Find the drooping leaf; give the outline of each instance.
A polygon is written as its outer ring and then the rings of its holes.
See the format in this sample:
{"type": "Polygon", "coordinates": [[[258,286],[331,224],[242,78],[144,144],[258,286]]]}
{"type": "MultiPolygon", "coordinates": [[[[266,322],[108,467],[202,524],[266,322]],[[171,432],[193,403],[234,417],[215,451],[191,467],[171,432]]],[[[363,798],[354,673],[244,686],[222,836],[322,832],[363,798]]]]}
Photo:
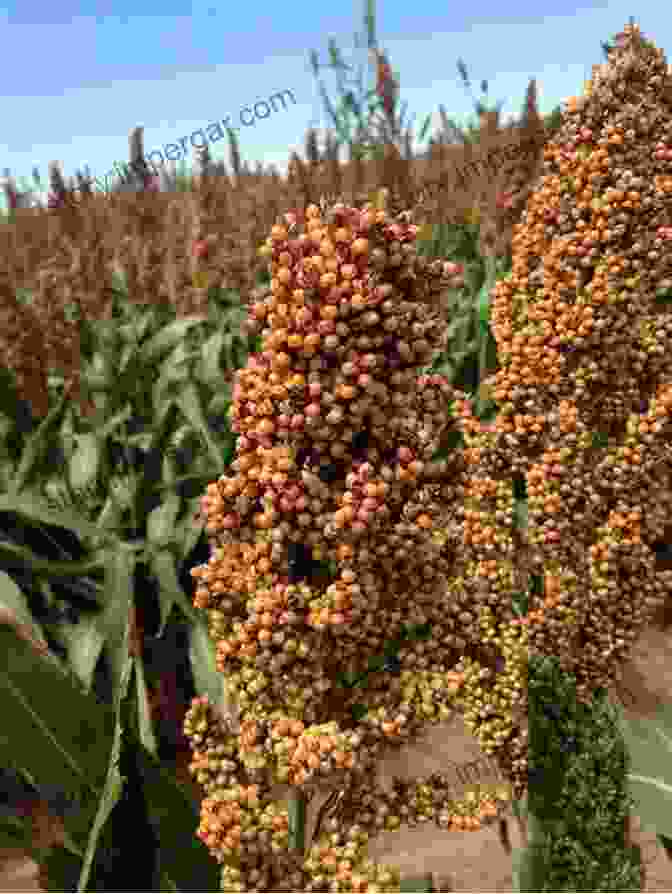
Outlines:
{"type": "Polygon", "coordinates": [[[40,656],[10,628],[0,628],[0,704],[4,713],[0,736],[0,762],[24,774],[37,789],[58,784],[66,796],[79,804],[79,810],[70,812],[64,818],[65,827],[72,840],[83,854],[107,774],[114,732],[114,713],[83,690],[71,671],[60,667],[40,656]]]}
{"type": "Polygon", "coordinates": [[[185,615],[193,622],[200,620],[196,610],[192,605],[180,585],[175,565],[175,558],[171,551],[166,549],[149,556],[148,563],[159,584],[159,595],[161,618],[161,633],[164,628],[173,606],[177,604],[185,615]]]}
{"type": "Polygon", "coordinates": [[[201,622],[192,625],[189,630],[190,645],[189,653],[196,692],[198,696],[207,695],[212,704],[219,704],[222,696],[222,677],[216,669],[216,649],[205,624],[201,622]]]}
{"type": "Polygon", "coordinates": [[[105,532],[72,509],[64,509],[56,510],[52,509],[44,498],[32,492],[25,491],[19,495],[11,494],[0,495],[0,512],[15,512],[33,522],[39,522],[65,528],[76,534],[82,542],[91,537],[114,542],[118,539],[114,532],[105,532]]]}
{"type": "Polygon", "coordinates": [[[26,546],[0,541],[0,557],[4,557],[11,561],[18,559],[30,567],[32,571],[42,573],[51,577],[57,577],[75,578],[90,574],[100,569],[104,564],[107,552],[100,551],[91,559],[79,561],[65,562],[54,561],[43,559],[37,556],[26,546]]]}
{"type": "Polygon", "coordinates": [[[86,891],[98,845],[103,829],[111,814],[121,797],[124,783],[118,768],[121,736],[121,727],[118,721],[115,730],[115,736],[112,754],[108,772],[103,791],[93,822],[77,885],[77,893],[86,891]]]}
{"type": "MultiPolygon", "coordinates": [[[[95,815],[88,840],[77,888],[78,893],[86,890],[94,865],[94,861],[103,832],[114,809],[122,797],[124,781],[120,771],[120,759],[123,732],[122,717],[123,704],[127,698],[131,675],[133,670],[133,660],[127,649],[120,671],[119,684],[115,692],[114,707],[114,737],[102,794],[95,815]]],[[[124,642],[128,645],[128,629],[124,636],[124,642]]]]}
{"type": "Polygon", "coordinates": [[[149,818],[159,842],[159,859],[162,872],[175,890],[189,892],[218,891],[220,882],[218,864],[211,858],[205,846],[194,836],[199,823],[198,807],[185,787],[178,783],[169,768],[163,766],[145,749],[132,732],[127,731],[127,739],[136,749],[136,759],[149,818]]]}
{"type": "Polygon", "coordinates": [[[626,715],[622,708],[618,708],[617,717],[629,752],[631,764],[627,779],[630,792],[638,803],[636,812],[644,826],[654,829],[657,834],[672,837],[672,705],[662,704],[652,719],[647,719],[626,715]]]}

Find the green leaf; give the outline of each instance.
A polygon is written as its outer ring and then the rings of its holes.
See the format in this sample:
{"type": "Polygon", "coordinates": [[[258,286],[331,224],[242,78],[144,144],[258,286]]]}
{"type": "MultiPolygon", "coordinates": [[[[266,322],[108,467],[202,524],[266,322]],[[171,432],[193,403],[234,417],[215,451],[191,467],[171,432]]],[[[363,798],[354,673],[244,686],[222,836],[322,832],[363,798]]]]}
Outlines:
{"type": "Polygon", "coordinates": [[[96,428],[96,433],[101,440],[103,440],[119,431],[127,420],[135,414],[133,408],[129,402],[125,408],[121,410],[110,418],[104,425],[96,428]]]}
{"type": "Polygon", "coordinates": [[[486,280],[480,290],[477,298],[478,306],[479,323],[484,334],[487,335],[490,315],[490,287],[486,280]]]}
{"type": "Polygon", "coordinates": [[[514,518],[516,527],[520,529],[526,529],[528,526],[529,508],[527,499],[519,499],[514,501],[514,518]]]}
{"type": "Polygon", "coordinates": [[[98,434],[89,433],[76,435],[78,444],[70,460],[69,467],[69,481],[73,490],[78,491],[96,482],[102,456],[102,443],[98,434]]]}
{"type": "Polygon", "coordinates": [[[383,656],[375,656],[371,658],[370,657],[367,668],[368,672],[372,673],[382,670],[386,662],[386,658],[383,656]]]}
{"type": "MultiPolygon", "coordinates": [[[[109,531],[117,531],[123,517],[123,509],[113,492],[110,492],[101,510],[96,523],[101,527],[109,531]]],[[[111,484],[114,479],[109,479],[108,486],[111,484]]]]}
{"type": "Polygon", "coordinates": [[[289,849],[303,854],[305,846],[306,797],[304,793],[298,789],[288,798],[289,830],[289,849]]]}
{"type": "Polygon", "coordinates": [[[28,439],[22,452],[19,467],[13,480],[10,495],[17,495],[25,488],[34,473],[52,434],[52,429],[56,428],[70,399],[64,394],[60,401],[52,409],[28,439]]]}
{"type": "Polygon", "coordinates": [[[187,317],[175,321],[165,326],[154,336],[140,348],[140,356],[143,366],[152,367],[156,366],[159,360],[172,351],[183,342],[186,336],[194,326],[201,325],[205,321],[200,317],[187,317]]]}
{"type": "Polygon", "coordinates": [[[157,756],[157,743],[153,727],[142,658],[134,658],[134,665],[138,712],[138,726],[140,735],[140,739],[144,747],[153,755],[157,756]]]}
{"type": "Polygon", "coordinates": [[[40,864],[47,891],[62,892],[75,890],[81,873],[83,862],[80,857],[70,852],[64,847],[59,846],[50,848],[48,853],[41,859],[40,864]]]}
{"type": "MultiPolygon", "coordinates": [[[[124,779],[121,775],[119,769],[123,732],[121,720],[123,704],[127,697],[130,680],[133,668],[133,660],[127,650],[121,669],[121,675],[115,697],[114,715],[115,719],[114,736],[104,787],[96,812],[84,857],[84,862],[78,882],[77,891],[82,892],[86,890],[98,844],[106,824],[120,799],[123,792],[124,779]]],[[[128,643],[128,630],[124,641],[128,643]]]]}
{"type": "Polygon", "coordinates": [[[342,672],[338,675],[338,679],[341,684],[346,687],[351,688],[357,683],[361,675],[355,672],[349,671],[345,671],[347,672],[342,672]]]}
{"type": "Polygon", "coordinates": [[[424,140],[427,132],[429,128],[431,121],[431,113],[426,116],[426,118],[421,127],[419,134],[419,139],[420,141],[424,140]]]}
{"type": "MultiPolygon", "coordinates": [[[[204,522],[197,522],[195,518],[195,514],[200,511],[201,501],[201,496],[196,496],[187,502],[185,516],[176,526],[176,541],[180,558],[183,562],[196,545],[204,528],[204,522]]],[[[184,480],[192,476],[186,476],[179,480],[184,480]]]]}
{"type": "Polygon", "coordinates": [[[618,709],[617,716],[630,756],[631,766],[627,777],[630,793],[638,803],[636,812],[644,826],[653,828],[659,834],[672,838],[672,705],[662,703],[652,720],[626,716],[622,709],[618,709]]]}
{"type": "Polygon", "coordinates": [[[161,633],[162,633],[173,606],[176,602],[182,611],[193,623],[201,619],[185,594],[179,582],[176,570],[174,554],[168,550],[163,550],[149,556],[148,563],[159,584],[159,594],[161,614],[161,633]]]}
{"type": "Polygon", "coordinates": [[[78,803],[80,809],[68,813],[64,819],[65,828],[75,845],[84,852],[98,801],[104,785],[114,735],[114,715],[112,711],[84,692],[72,672],[42,658],[10,628],[0,628],[0,702],[4,714],[0,737],[0,763],[22,772],[38,790],[58,785],[68,798],[78,803]]]}
{"type": "Polygon", "coordinates": [[[84,541],[88,538],[101,539],[114,542],[118,541],[117,535],[113,532],[101,532],[100,528],[72,509],[65,509],[55,510],[50,507],[46,500],[39,495],[25,490],[20,494],[14,494],[0,495],[0,512],[15,512],[33,522],[41,522],[70,530],[78,536],[80,540],[84,541]]]}
{"type": "Polygon", "coordinates": [[[655,299],[657,303],[666,303],[672,301],[672,288],[660,288],[656,290],[655,299]]]}
{"type": "Polygon", "coordinates": [[[598,432],[594,432],[592,435],[592,446],[598,448],[603,448],[609,446],[609,437],[606,433],[598,432]]]}
{"type": "Polygon", "coordinates": [[[512,850],[512,865],[513,887],[514,891],[519,892],[534,892],[543,890],[542,888],[535,885],[534,880],[537,861],[537,853],[529,848],[514,848],[512,850]]]}
{"type": "Polygon", "coordinates": [[[512,595],[512,607],[517,617],[521,617],[527,615],[529,598],[527,594],[520,592],[512,595]]]}
{"type": "Polygon", "coordinates": [[[215,383],[222,378],[221,356],[226,334],[220,330],[216,332],[206,340],[201,349],[201,377],[209,383],[215,383]]]}
{"type": "Polygon", "coordinates": [[[82,615],[77,623],[59,625],[58,630],[54,632],[55,638],[64,645],[67,651],[68,663],[88,693],[90,689],[94,672],[104,644],[105,638],[98,628],[95,616],[86,616],[82,615]]]}
{"type": "Polygon", "coordinates": [[[207,695],[212,704],[219,704],[222,696],[222,677],[216,669],[216,650],[213,642],[209,635],[206,625],[201,622],[192,625],[189,630],[190,645],[189,653],[196,692],[198,696],[207,695]]]}
{"type": "Polygon", "coordinates": [[[3,571],[0,571],[0,606],[9,609],[16,617],[17,623],[30,629],[31,637],[38,641],[45,641],[45,636],[41,627],[34,620],[25,596],[10,576],[3,571]]]}
{"type": "Polygon", "coordinates": [[[106,553],[102,551],[96,554],[93,559],[89,559],[82,561],[61,562],[42,559],[34,555],[29,548],[12,543],[0,541],[0,556],[4,556],[10,560],[19,559],[29,565],[34,572],[42,572],[51,577],[77,577],[89,574],[103,567],[106,553]]]}
{"type": "Polygon", "coordinates": [[[194,428],[199,431],[217,467],[221,468],[223,463],[222,452],[213,438],[206,420],[196,386],[192,383],[183,388],[181,392],[175,399],[176,404],[194,428]]]}
{"type": "Polygon", "coordinates": [[[418,878],[414,879],[400,879],[399,886],[400,892],[432,892],[435,890],[432,883],[431,878],[418,878]]]}
{"type": "Polygon", "coordinates": [[[162,503],[149,513],[147,520],[147,537],[150,544],[160,547],[165,547],[175,539],[175,523],[179,512],[181,501],[179,496],[173,493],[166,496],[162,503]]]}
{"type": "Polygon", "coordinates": [[[130,730],[125,734],[129,742],[137,747],[137,761],[142,780],[143,795],[147,805],[150,821],[159,840],[161,870],[174,890],[189,892],[218,891],[220,886],[220,870],[205,846],[195,835],[199,822],[198,805],[186,788],[178,783],[170,769],[161,765],[142,745],[130,730]]]}
{"type": "Polygon", "coordinates": [[[455,430],[447,433],[442,439],[442,445],[431,458],[433,463],[450,457],[452,451],[463,445],[464,437],[461,431],[455,430]]]}
{"type": "Polygon", "coordinates": [[[129,614],[133,599],[133,590],[134,568],[137,558],[127,544],[120,544],[118,550],[111,555],[105,567],[105,576],[103,593],[105,606],[103,612],[95,618],[97,628],[105,638],[105,650],[110,660],[112,679],[112,690],[115,696],[115,706],[121,697],[124,681],[129,671],[127,666],[129,659],[129,614]]]}
{"type": "Polygon", "coordinates": [[[25,817],[1,815],[0,818],[0,851],[12,849],[29,851],[32,845],[32,840],[33,836],[30,824],[25,817]]]}
{"type": "Polygon", "coordinates": [[[118,770],[121,738],[121,725],[117,721],[112,753],[104,788],[94,820],[87,846],[77,886],[77,893],[86,891],[98,843],[104,827],[123,792],[123,778],[118,770]]]}
{"type": "Polygon", "coordinates": [[[426,622],[422,624],[414,625],[404,628],[403,634],[405,639],[409,641],[428,640],[431,636],[432,626],[431,622],[426,622]]]}
{"type": "Polygon", "coordinates": [[[354,720],[357,721],[361,720],[367,714],[369,709],[365,704],[357,703],[352,705],[350,709],[354,720]]]}
{"type": "Polygon", "coordinates": [[[336,110],[334,120],[334,124],[340,138],[345,143],[350,143],[351,139],[351,128],[348,113],[344,110],[336,110]]]}

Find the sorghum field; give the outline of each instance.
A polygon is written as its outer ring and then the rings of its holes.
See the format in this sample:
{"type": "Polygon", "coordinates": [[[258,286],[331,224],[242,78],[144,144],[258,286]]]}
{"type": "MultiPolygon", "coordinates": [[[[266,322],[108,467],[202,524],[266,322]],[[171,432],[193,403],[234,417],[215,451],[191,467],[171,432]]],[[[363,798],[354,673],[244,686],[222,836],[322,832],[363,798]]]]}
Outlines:
{"type": "Polygon", "coordinates": [[[0,461],[0,762],[6,794],[1,824],[5,890],[442,891],[663,891],[671,888],[672,502],[670,439],[672,408],[672,262],[665,246],[671,234],[672,74],[661,50],[632,21],[608,45],[583,92],[543,119],[531,80],[519,120],[507,126],[481,106],[479,126],[455,139],[447,116],[420,156],[398,115],[398,81],[384,52],[375,50],[377,86],[346,147],[308,132],[304,159],[292,156],[288,175],[243,166],[233,134],[229,167],[199,151],[191,174],[152,176],[142,168],[142,129],[129,135],[130,180],[107,197],[65,180],[53,165],[48,208],[34,207],[9,184],[9,215],[0,226],[0,391],[3,433],[0,461]]]}

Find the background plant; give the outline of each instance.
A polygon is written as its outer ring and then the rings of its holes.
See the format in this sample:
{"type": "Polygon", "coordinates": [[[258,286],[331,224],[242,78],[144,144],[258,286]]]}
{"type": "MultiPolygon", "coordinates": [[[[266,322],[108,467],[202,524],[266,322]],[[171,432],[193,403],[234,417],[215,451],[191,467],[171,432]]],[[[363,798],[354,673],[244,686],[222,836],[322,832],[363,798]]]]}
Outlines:
{"type": "Polygon", "coordinates": [[[576,701],[576,678],[560,669],[556,659],[534,657],[530,662],[528,681],[529,699],[530,748],[528,762],[529,785],[526,806],[529,847],[513,856],[518,891],[641,891],[645,884],[640,848],[628,841],[629,817],[635,802],[628,792],[627,779],[630,760],[617,720],[616,708],[610,703],[606,691],[596,693],[589,706],[576,701]]]}

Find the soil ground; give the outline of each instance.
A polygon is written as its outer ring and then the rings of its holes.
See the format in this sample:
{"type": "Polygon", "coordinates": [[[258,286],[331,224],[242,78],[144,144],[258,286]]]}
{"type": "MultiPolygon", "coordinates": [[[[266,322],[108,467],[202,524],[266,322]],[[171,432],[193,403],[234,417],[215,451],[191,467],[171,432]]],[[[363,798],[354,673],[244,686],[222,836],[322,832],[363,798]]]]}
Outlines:
{"type": "MultiPolygon", "coordinates": [[[[372,842],[369,853],[379,861],[394,863],[402,869],[402,878],[432,874],[435,890],[461,892],[512,892],[511,859],[500,841],[496,824],[476,832],[448,833],[430,825],[384,834],[372,842]]],[[[432,728],[423,740],[401,752],[393,752],[382,762],[379,773],[382,780],[398,776],[415,776],[445,769],[451,761],[459,765],[479,756],[479,748],[459,721],[432,728]]],[[[645,716],[652,714],[659,699],[672,700],[672,632],[648,631],[639,642],[625,679],[630,695],[627,710],[645,716]]],[[[642,829],[636,816],[634,826],[635,840],[642,846],[646,872],[646,892],[672,892],[672,864],[658,844],[653,830],[642,829]]],[[[35,863],[19,852],[0,851],[0,892],[20,892],[41,891],[35,863]]],[[[35,839],[43,843],[58,839],[59,823],[38,803],[33,814],[35,839]]],[[[512,818],[508,823],[512,847],[520,846],[520,831],[512,818]]]]}

